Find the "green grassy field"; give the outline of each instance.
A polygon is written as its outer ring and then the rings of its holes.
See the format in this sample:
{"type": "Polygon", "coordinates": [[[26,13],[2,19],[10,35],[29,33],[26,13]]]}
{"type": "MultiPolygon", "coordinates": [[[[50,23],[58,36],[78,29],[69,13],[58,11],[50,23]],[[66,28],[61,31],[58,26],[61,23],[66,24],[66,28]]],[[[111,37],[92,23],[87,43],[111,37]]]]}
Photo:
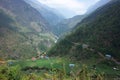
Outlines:
{"type": "Polygon", "coordinates": [[[15,62],[14,63],[12,66],[18,65],[22,68],[29,67],[37,67],[42,68],[45,67],[43,68],[53,69],[51,68],[58,69],[62,69],[63,68],[63,64],[68,72],[70,69],[69,68],[69,64],[70,62],[62,58],[51,58],[49,59],[39,59],[34,61],[30,60],[22,60],[15,62]]]}
{"type": "MultiPolygon", "coordinates": [[[[69,59],[65,58],[60,58],[56,57],[58,58],[42,59],[40,59],[33,61],[31,59],[25,60],[13,61],[15,60],[8,61],[8,64],[3,66],[0,66],[0,80],[31,80],[47,80],[45,79],[54,80],[93,80],[94,77],[95,79],[96,80],[111,80],[119,78],[120,74],[120,70],[113,70],[113,65],[107,64],[104,63],[106,62],[102,62],[96,65],[96,69],[94,69],[93,70],[92,65],[88,64],[84,64],[77,62],[78,63],[74,63],[74,61],[70,61],[69,59]],[[69,67],[69,64],[74,64],[76,65],[72,68],[69,67]],[[12,64],[9,64],[9,62],[12,62],[12,64]]],[[[118,67],[119,69],[119,66],[118,67]]]]}

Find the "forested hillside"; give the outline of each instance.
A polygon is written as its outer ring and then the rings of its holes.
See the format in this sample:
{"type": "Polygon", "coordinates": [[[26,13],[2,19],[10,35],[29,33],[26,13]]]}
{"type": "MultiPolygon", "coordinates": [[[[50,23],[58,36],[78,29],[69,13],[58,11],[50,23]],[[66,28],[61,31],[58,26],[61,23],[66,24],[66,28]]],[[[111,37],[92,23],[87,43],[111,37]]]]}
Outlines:
{"type": "Polygon", "coordinates": [[[96,53],[99,52],[103,55],[105,56],[107,54],[112,55],[110,56],[114,57],[119,60],[120,58],[120,24],[120,1],[118,0],[113,0],[104,6],[98,9],[83,20],[82,21],[82,22],[77,25],[75,30],[71,32],[71,34],[66,36],[66,37],[58,42],[49,52],[50,55],[53,56],[68,56],[70,58],[79,60],[83,60],[92,58],[96,58],[97,59],[101,57],[101,56],[96,53]]]}

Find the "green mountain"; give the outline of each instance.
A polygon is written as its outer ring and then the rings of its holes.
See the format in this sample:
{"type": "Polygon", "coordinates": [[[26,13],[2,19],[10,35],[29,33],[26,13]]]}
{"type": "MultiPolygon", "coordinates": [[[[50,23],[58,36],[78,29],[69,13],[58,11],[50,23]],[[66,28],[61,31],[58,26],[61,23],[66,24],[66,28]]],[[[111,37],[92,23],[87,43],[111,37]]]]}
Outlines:
{"type": "Polygon", "coordinates": [[[23,0],[1,0],[0,3],[0,58],[4,58],[6,59],[10,58],[11,59],[30,58],[33,56],[39,55],[38,54],[38,53],[46,51],[54,42],[56,40],[54,35],[49,31],[49,24],[47,22],[37,10],[32,7],[23,0]]]}
{"type": "Polygon", "coordinates": [[[118,0],[114,0],[99,8],[84,19],[78,24],[72,32],[63,39],[59,40],[57,44],[53,47],[52,48],[48,53],[52,56],[66,56],[72,59],[79,60],[89,60],[94,58],[98,60],[99,58],[102,59],[104,58],[100,58],[108,54],[115,58],[116,60],[120,60],[120,1],[118,0]]]}

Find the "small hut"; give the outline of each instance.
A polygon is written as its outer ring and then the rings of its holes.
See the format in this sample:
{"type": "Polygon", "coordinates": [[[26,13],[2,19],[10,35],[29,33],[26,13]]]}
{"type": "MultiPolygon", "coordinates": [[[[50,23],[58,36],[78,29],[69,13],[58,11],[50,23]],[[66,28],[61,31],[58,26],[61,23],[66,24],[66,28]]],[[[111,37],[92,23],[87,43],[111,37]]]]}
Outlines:
{"type": "Polygon", "coordinates": [[[33,56],[31,60],[33,61],[36,61],[36,58],[34,57],[33,56]]]}
{"type": "Polygon", "coordinates": [[[111,59],[113,57],[111,55],[107,54],[105,55],[106,59],[111,59]]]}

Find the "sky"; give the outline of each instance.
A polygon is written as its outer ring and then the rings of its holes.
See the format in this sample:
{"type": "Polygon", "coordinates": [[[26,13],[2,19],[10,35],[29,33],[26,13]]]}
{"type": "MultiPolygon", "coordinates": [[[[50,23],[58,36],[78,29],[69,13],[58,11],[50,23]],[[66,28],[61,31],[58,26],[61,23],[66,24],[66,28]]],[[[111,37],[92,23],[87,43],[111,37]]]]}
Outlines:
{"type": "Polygon", "coordinates": [[[57,12],[59,12],[64,16],[68,18],[72,17],[76,15],[80,15],[85,14],[86,11],[87,13],[87,9],[91,6],[95,4],[97,2],[101,0],[37,0],[43,4],[47,5],[47,6],[55,9],[59,11],[57,12]]]}

